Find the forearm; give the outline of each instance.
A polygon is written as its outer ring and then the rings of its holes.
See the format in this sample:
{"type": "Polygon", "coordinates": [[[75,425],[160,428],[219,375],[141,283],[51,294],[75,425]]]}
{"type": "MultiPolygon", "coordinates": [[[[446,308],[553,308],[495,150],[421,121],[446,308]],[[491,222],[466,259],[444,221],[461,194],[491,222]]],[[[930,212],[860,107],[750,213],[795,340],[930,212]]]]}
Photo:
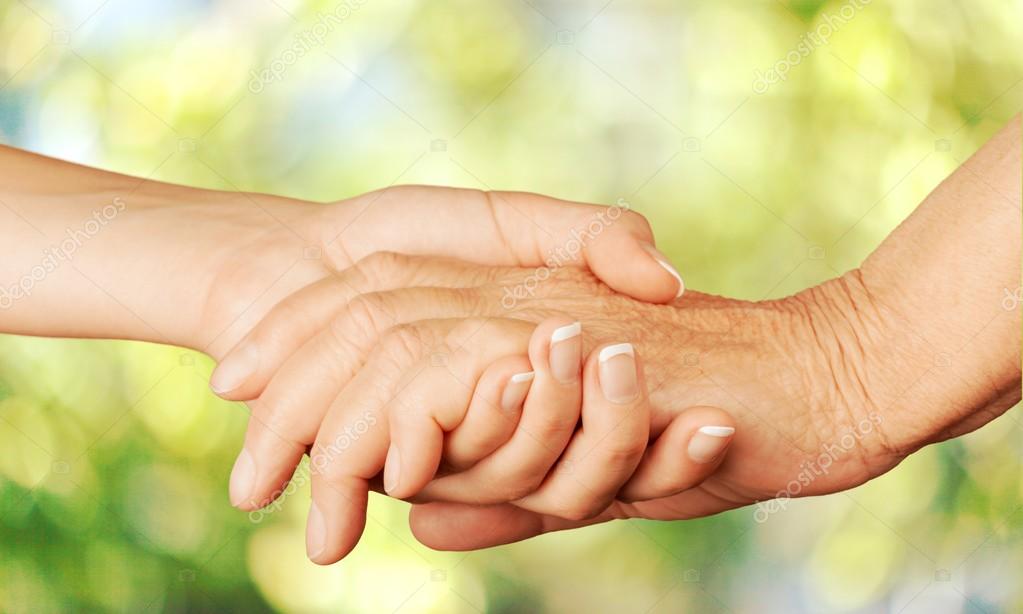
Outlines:
{"type": "Polygon", "coordinates": [[[860,304],[871,304],[879,335],[887,335],[891,353],[879,358],[889,370],[901,373],[904,379],[885,404],[934,413],[941,423],[967,419],[970,414],[987,409],[1003,410],[1020,398],[1020,308],[1003,299],[1014,294],[1020,283],[1021,201],[1020,120],[1018,116],[928,196],[915,212],[886,239],[858,271],[868,294],[860,304]]]}
{"type": "Polygon", "coordinates": [[[0,332],[46,336],[125,338],[196,346],[196,335],[214,273],[240,246],[256,241],[267,232],[266,215],[241,195],[177,186],[91,169],[0,146],[0,243],[6,246],[0,266],[0,332]]]}

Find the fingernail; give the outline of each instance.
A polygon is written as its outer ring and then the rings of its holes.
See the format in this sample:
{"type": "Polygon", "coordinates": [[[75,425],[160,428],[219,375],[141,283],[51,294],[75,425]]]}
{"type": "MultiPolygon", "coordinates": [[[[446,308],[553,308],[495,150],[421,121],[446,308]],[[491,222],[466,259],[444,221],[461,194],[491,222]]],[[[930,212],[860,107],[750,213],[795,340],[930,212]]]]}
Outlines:
{"type": "Polygon", "coordinates": [[[392,444],[386,456],[384,474],[384,488],[389,494],[399,485],[400,475],[400,453],[397,447],[392,444]]]}
{"type": "Polygon", "coordinates": [[[229,497],[232,505],[237,507],[246,502],[251,496],[254,486],[256,474],[256,467],[253,458],[247,449],[243,448],[236,460],[232,470],[229,485],[229,497]]]}
{"type": "Polygon", "coordinates": [[[668,272],[677,280],[679,287],[676,296],[677,299],[682,296],[685,290],[685,285],[683,279],[675,268],[662,253],[651,244],[643,243],[642,247],[654,258],[656,262],[668,272]]]}
{"type": "Polygon", "coordinates": [[[211,376],[210,387],[216,394],[223,394],[236,389],[258,368],[258,353],[255,345],[251,343],[244,343],[241,347],[231,353],[220,363],[211,376]]]}
{"type": "Polygon", "coordinates": [[[703,426],[695,433],[690,442],[687,451],[690,459],[697,463],[708,463],[718,458],[731,442],[735,429],[728,426],[703,426]]]}
{"type": "Polygon", "coordinates": [[[636,366],[633,346],[627,342],[606,347],[600,351],[598,358],[600,386],[606,398],[614,403],[623,404],[633,401],[638,395],[638,388],[636,366]]]}
{"type": "Polygon", "coordinates": [[[510,379],[503,392],[501,400],[501,408],[507,412],[512,412],[521,408],[527,395],[534,377],[534,372],[526,372],[513,375],[510,379]]]}
{"type": "Polygon", "coordinates": [[[551,344],[549,354],[550,369],[555,379],[563,383],[568,383],[576,381],[580,373],[582,348],[581,343],[581,325],[578,321],[574,323],[558,328],[551,334],[551,344]]]}
{"type": "Polygon", "coordinates": [[[326,547],[326,528],[324,518],[315,502],[311,505],[307,521],[307,536],[306,540],[307,554],[308,558],[314,560],[320,556],[324,551],[326,547]]]}

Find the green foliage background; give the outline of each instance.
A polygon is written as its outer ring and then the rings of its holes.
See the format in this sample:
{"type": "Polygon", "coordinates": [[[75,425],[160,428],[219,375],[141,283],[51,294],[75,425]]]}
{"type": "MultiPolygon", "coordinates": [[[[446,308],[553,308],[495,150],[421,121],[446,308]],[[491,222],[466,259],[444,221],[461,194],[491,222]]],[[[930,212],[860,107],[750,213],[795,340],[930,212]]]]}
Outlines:
{"type": "MultiPolygon", "coordinates": [[[[0,138],[9,144],[118,171],[218,189],[268,191],[317,200],[337,199],[395,183],[427,183],[536,191],[576,200],[611,203],[623,198],[651,219],[661,245],[697,290],[755,299],[787,295],[856,266],[923,197],[1023,106],[1023,2],[902,0],[897,2],[528,1],[286,0],[157,2],[28,0],[0,4],[0,138]],[[787,78],[758,93],[753,80],[790,57],[787,78]],[[825,34],[824,23],[834,30],[806,56],[797,51],[807,33],[825,34]],[[284,65],[279,81],[254,83],[260,69],[284,65]]],[[[621,522],[476,553],[437,553],[416,544],[406,527],[404,504],[374,499],[368,533],[352,558],[326,569],[305,561],[302,536],[308,492],[301,488],[268,514],[247,517],[226,503],[226,479],[246,420],[242,408],[216,400],[208,391],[209,360],[180,349],[133,344],[2,337],[0,352],[0,610],[13,612],[82,611],[651,611],[1020,611],[1023,607],[1023,487],[1019,409],[961,440],[927,448],[888,475],[846,494],[796,502],[760,525],[749,508],[689,523],[621,522]]]]}

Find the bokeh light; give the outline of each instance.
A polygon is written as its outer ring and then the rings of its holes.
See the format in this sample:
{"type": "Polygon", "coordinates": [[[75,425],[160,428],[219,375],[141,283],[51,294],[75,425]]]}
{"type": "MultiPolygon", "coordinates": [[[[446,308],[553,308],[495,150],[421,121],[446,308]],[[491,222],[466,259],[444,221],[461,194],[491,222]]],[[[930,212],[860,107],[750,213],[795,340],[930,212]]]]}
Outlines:
{"type": "MultiPolygon", "coordinates": [[[[611,203],[623,198],[652,220],[660,244],[697,290],[751,299],[781,297],[854,268],[933,188],[1023,106],[1023,4],[984,0],[963,5],[920,1],[869,2],[762,93],[754,82],[849,3],[814,0],[762,2],[524,2],[313,0],[156,2],[51,0],[0,4],[0,141],[46,154],[156,179],[221,189],[265,191],[327,202],[399,182],[537,191],[575,200],[611,203]],[[326,13],[339,16],[323,37],[309,38],[326,13]],[[303,40],[308,52],[290,54],[303,40]]],[[[247,419],[241,407],[214,399],[207,387],[211,361],[190,351],[138,343],[0,338],[0,610],[13,612],[195,610],[318,612],[716,611],[1023,611],[1023,432],[1018,408],[973,435],[922,450],[888,475],[847,493],[797,502],[760,524],[749,508],[687,523],[621,522],[474,553],[436,553],[416,543],[407,527],[407,505],[374,496],[367,533],[351,558],[327,569],[310,564],[303,554],[308,485],[289,493],[279,507],[253,517],[229,508],[226,483],[247,419]]]]}

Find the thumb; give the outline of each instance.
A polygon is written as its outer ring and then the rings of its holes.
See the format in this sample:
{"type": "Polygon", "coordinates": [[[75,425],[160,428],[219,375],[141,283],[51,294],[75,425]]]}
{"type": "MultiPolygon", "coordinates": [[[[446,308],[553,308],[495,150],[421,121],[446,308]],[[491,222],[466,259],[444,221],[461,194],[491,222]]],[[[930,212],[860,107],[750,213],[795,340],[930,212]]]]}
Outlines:
{"type": "Polygon", "coordinates": [[[679,273],[655,246],[651,227],[644,216],[630,209],[623,199],[609,207],[570,202],[530,193],[498,192],[491,197],[497,222],[507,221],[501,226],[506,236],[513,232],[525,234],[519,238],[541,248],[544,261],[535,265],[562,266],[567,264],[586,266],[602,281],[613,289],[636,299],[653,303],[665,303],[680,297],[684,291],[684,283],[679,273]],[[532,228],[522,222],[525,216],[535,221],[532,228]],[[503,212],[502,207],[514,210],[503,212]]]}
{"type": "Polygon", "coordinates": [[[608,207],[561,200],[532,193],[470,190],[429,186],[397,186],[354,199],[355,220],[345,220],[335,240],[343,243],[345,257],[358,259],[378,250],[451,257],[485,265],[539,267],[586,266],[610,288],[636,299],[654,303],[666,303],[680,296],[685,288],[682,279],[663,254],[656,249],[650,225],[642,215],[631,210],[623,199],[608,207]]]}
{"type": "Polygon", "coordinates": [[[614,290],[643,301],[654,303],[665,303],[681,297],[685,289],[684,281],[679,273],[663,254],[655,247],[651,230],[645,217],[632,211],[616,209],[616,205],[608,208],[608,215],[615,211],[622,210],[619,222],[588,244],[584,250],[586,264],[595,275],[614,290]]]}

